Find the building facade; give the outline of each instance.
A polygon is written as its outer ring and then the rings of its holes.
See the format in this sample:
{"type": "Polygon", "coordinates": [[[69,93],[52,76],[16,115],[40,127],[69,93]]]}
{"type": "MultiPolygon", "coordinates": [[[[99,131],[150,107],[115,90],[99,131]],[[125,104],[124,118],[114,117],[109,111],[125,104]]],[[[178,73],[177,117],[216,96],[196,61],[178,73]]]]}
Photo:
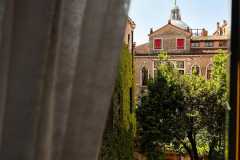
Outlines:
{"type": "Polygon", "coordinates": [[[160,28],[156,30],[150,29],[149,37],[149,41],[147,43],[137,46],[134,51],[136,56],[134,57],[135,63],[135,79],[137,87],[137,94],[138,96],[142,88],[145,88],[146,82],[149,78],[154,78],[157,70],[158,56],[160,52],[164,51],[168,53],[170,60],[177,70],[182,74],[192,74],[194,69],[199,75],[203,76],[207,79],[211,78],[212,63],[212,59],[214,55],[218,54],[220,49],[223,50],[228,50],[229,34],[229,26],[225,20],[221,26],[218,21],[216,31],[210,36],[205,28],[201,29],[192,29],[184,22],[182,20],[179,7],[175,4],[171,11],[171,15],[169,20],[167,24],[160,28]]]}
{"type": "Polygon", "coordinates": [[[134,52],[133,51],[134,45],[134,32],[136,25],[134,21],[129,17],[128,18],[128,19],[125,30],[124,37],[124,41],[123,39],[124,45],[127,45],[130,53],[134,52]]]}

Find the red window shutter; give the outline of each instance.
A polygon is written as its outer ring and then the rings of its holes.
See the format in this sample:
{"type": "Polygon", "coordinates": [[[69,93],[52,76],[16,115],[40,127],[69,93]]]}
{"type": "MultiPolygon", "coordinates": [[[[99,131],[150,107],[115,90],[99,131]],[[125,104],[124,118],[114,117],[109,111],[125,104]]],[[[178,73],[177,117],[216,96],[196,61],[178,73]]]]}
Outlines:
{"type": "Polygon", "coordinates": [[[154,42],[154,49],[162,49],[162,40],[160,39],[155,39],[154,42]]]}
{"type": "Polygon", "coordinates": [[[177,39],[177,49],[184,49],[185,43],[185,39],[177,39]]]}

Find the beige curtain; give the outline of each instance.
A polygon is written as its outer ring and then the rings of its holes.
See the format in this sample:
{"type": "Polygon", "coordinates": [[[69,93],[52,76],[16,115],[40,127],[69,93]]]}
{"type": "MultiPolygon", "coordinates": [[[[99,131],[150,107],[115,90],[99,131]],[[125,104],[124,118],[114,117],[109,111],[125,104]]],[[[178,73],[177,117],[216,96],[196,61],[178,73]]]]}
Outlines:
{"type": "Polygon", "coordinates": [[[127,13],[129,4],[128,0],[5,0],[1,0],[0,5],[0,114],[0,160],[96,160],[110,103],[118,60],[121,43],[127,18],[127,13]]]}

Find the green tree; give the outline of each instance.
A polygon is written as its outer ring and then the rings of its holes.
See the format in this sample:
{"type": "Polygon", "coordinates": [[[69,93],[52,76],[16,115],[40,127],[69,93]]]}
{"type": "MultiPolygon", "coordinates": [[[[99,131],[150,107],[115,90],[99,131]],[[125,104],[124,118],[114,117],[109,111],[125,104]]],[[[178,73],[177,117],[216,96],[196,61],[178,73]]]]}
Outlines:
{"type": "Polygon", "coordinates": [[[195,81],[201,81],[200,77],[193,77],[196,79],[189,79],[192,77],[181,77],[173,68],[168,61],[162,61],[159,65],[159,69],[157,78],[150,82],[148,86],[148,94],[143,100],[143,106],[139,109],[138,114],[141,130],[142,146],[149,154],[151,150],[161,144],[172,145],[177,149],[183,146],[187,152],[188,152],[192,159],[198,159],[197,145],[196,140],[196,135],[197,131],[201,128],[199,122],[199,112],[195,110],[198,96],[195,93],[193,96],[193,89],[190,84],[186,83],[187,82],[198,84],[203,84],[195,81]],[[194,82],[191,80],[195,80],[194,82]]]}
{"type": "Polygon", "coordinates": [[[207,124],[206,127],[208,132],[209,144],[209,151],[208,158],[213,160],[218,159],[223,159],[224,155],[224,139],[225,131],[226,123],[225,125],[226,119],[226,108],[227,110],[229,95],[228,97],[227,75],[228,58],[228,54],[224,51],[220,50],[218,55],[214,56],[213,61],[213,66],[212,79],[208,81],[209,86],[207,91],[203,92],[202,98],[203,97],[204,97],[203,101],[205,101],[205,106],[207,106],[202,112],[203,119],[203,123],[207,124]]]}
{"type": "Polygon", "coordinates": [[[202,77],[195,74],[180,76],[168,60],[166,52],[158,57],[160,58],[157,77],[148,83],[148,93],[142,100],[142,107],[138,109],[138,117],[142,149],[149,153],[155,151],[161,147],[168,146],[176,152],[182,153],[187,152],[190,156],[192,160],[199,160],[199,154],[204,155],[208,153],[210,159],[218,159],[212,154],[216,152],[220,153],[222,149],[224,128],[224,122],[226,98],[226,68],[225,59],[217,56],[213,59],[216,66],[213,72],[213,79],[209,81],[206,80],[202,77]]]}

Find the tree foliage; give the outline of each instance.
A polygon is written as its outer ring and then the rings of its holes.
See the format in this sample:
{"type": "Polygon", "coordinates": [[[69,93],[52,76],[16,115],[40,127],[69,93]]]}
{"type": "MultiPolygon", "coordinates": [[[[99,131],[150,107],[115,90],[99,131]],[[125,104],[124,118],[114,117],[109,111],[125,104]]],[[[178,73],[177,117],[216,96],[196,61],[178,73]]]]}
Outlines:
{"type": "Polygon", "coordinates": [[[112,98],[111,110],[109,114],[109,118],[107,126],[104,133],[103,142],[100,155],[99,160],[132,160],[133,158],[134,143],[134,139],[136,128],[136,121],[134,109],[135,102],[133,96],[134,91],[132,90],[134,87],[132,64],[132,57],[131,53],[129,53],[128,49],[125,45],[121,52],[120,62],[118,66],[118,73],[114,92],[112,98]]]}
{"type": "Polygon", "coordinates": [[[224,157],[224,139],[225,131],[226,123],[225,125],[226,119],[226,112],[229,108],[228,106],[229,97],[229,93],[227,83],[228,80],[227,77],[228,59],[228,55],[225,51],[219,50],[219,54],[213,57],[213,73],[212,78],[209,82],[210,87],[209,92],[204,94],[210,96],[207,96],[207,101],[212,101],[214,102],[210,103],[210,107],[206,108],[205,112],[203,112],[203,116],[206,124],[207,124],[207,128],[209,135],[209,154],[208,158],[211,159],[221,159],[218,157],[224,157]]]}
{"type": "Polygon", "coordinates": [[[223,154],[225,113],[227,99],[226,72],[226,62],[227,58],[226,54],[220,54],[214,57],[214,68],[212,78],[213,79],[208,81],[204,78],[195,74],[189,75],[180,75],[174,68],[168,60],[166,53],[159,55],[159,61],[157,77],[149,82],[148,87],[148,93],[142,100],[142,107],[138,109],[138,117],[141,143],[142,149],[148,153],[156,152],[160,149],[164,150],[167,145],[169,149],[175,152],[182,154],[188,153],[192,160],[198,160],[203,155],[209,154],[209,159],[222,159],[217,157],[218,156],[223,157],[222,152],[223,154]]]}

